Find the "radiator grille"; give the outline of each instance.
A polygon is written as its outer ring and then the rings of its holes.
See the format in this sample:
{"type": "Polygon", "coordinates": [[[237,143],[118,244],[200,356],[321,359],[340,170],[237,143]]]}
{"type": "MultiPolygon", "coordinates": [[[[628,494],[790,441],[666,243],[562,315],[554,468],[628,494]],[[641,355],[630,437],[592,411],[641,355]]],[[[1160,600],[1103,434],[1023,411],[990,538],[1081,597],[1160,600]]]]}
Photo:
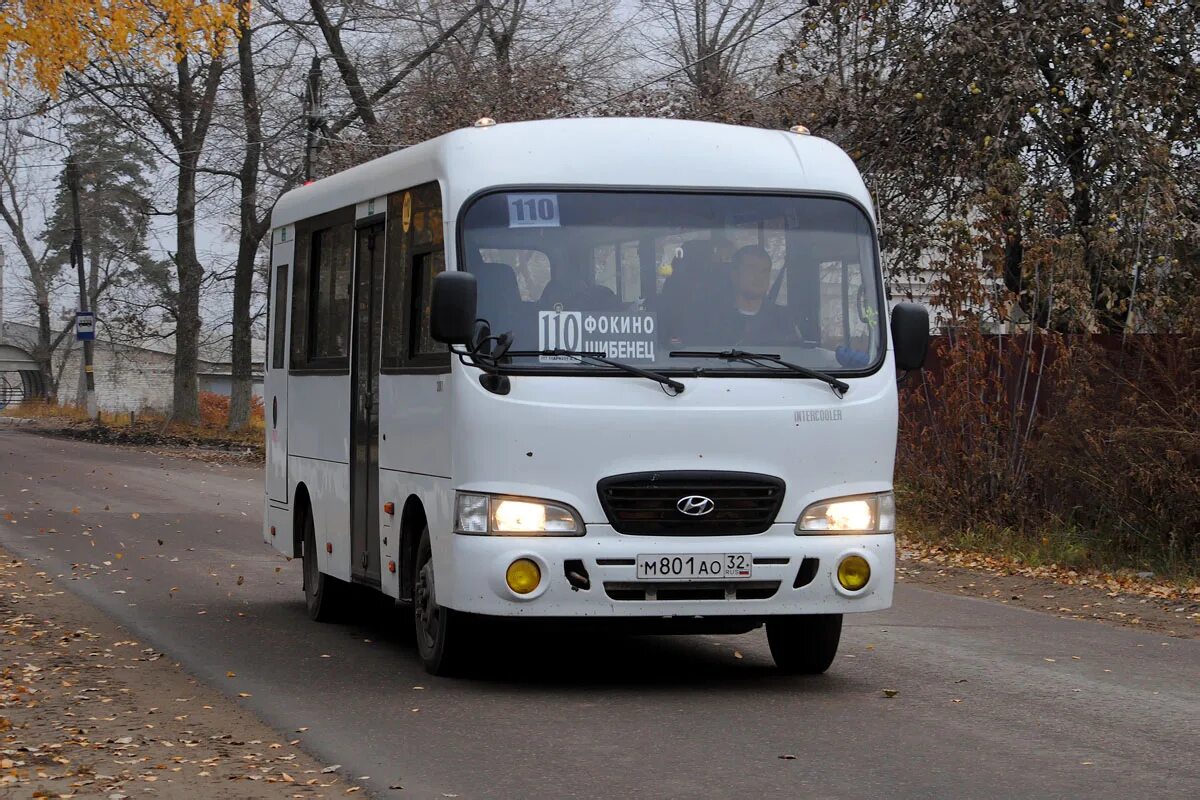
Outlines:
{"type": "Polygon", "coordinates": [[[601,480],[598,485],[600,501],[610,523],[619,533],[649,535],[709,535],[754,534],[766,531],[775,520],[784,497],[785,485],[782,480],[768,475],[736,472],[700,472],[679,471],[636,473],[614,476],[601,480]],[[687,515],[680,510],[679,503],[687,497],[707,498],[713,503],[712,511],[702,515],[687,515]]]}

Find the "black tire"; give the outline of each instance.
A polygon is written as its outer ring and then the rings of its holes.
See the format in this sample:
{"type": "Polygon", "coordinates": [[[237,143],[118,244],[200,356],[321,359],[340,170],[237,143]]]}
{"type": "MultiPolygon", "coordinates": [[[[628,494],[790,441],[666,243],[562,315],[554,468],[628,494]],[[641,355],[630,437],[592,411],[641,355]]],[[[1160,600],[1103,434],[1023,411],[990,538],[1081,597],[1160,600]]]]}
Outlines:
{"type": "Polygon", "coordinates": [[[772,618],[766,622],[766,630],[769,647],[777,667],[783,672],[791,674],[820,674],[825,672],[833,662],[839,645],[842,626],[842,614],[827,615],[802,615],[772,618]]]}
{"type": "Polygon", "coordinates": [[[303,586],[308,616],[313,620],[320,622],[337,622],[345,612],[349,588],[348,584],[320,571],[316,554],[315,527],[311,511],[304,514],[304,533],[302,557],[303,563],[303,586]]]}
{"type": "Polygon", "coordinates": [[[436,601],[436,586],[429,532],[426,526],[421,535],[413,565],[413,618],[417,649],[426,671],[433,675],[444,676],[456,674],[465,662],[465,651],[468,635],[466,617],[457,611],[439,606],[436,601]]]}

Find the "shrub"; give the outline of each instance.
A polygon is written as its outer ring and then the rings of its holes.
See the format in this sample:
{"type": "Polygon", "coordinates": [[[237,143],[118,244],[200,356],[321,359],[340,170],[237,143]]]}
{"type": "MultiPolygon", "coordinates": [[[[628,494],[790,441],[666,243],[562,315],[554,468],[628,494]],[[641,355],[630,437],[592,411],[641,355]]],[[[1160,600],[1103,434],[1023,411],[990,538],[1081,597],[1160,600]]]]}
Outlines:
{"type": "Polygon", "coordinates": [[[213,392],[199,392],[199,404],[201,423],[202,427],[217,428],[223,428],[228,424],[230,404],[230,398],[226,395],[213,392]]]}
{"type": "Polygon", "coordinates": [[[1082,558],[1164,566],[1193,571],[1200,567],[1200,354],[1200,338],[1193,335],[1067,336],[1052,334],[995,336],[967,324],[935,342],[930,367],[903,393],[897,479],[909,493],[909,505],[925,520],[949,530],[1002,529],[1042,542],[1066,533],[1087,546],[1077,552],[1082,558]]]}

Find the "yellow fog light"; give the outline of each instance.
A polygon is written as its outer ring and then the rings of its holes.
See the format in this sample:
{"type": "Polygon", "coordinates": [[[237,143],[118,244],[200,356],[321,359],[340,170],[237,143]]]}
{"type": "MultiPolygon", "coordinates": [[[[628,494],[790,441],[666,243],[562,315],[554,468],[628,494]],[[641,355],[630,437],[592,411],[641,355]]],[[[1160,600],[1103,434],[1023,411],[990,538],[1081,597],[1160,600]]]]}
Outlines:
{"type": "Polygon", "coordinates": [[[857,591],[863,588],[868,582],[870,578],[870,566],[866,559],[859,555],[849,555],[840,562],[837,571],[837,577],[841,586],[849,591],[857,591]]]}
{"type": "Polygon", "coordinates": [[[516,593],[524,595],[533,591],[538,587],[541,577],[540,570],[537,564],[528,558],[520,558],[510,564],[506,572],[506,582],[510,589],[516,593]]]}

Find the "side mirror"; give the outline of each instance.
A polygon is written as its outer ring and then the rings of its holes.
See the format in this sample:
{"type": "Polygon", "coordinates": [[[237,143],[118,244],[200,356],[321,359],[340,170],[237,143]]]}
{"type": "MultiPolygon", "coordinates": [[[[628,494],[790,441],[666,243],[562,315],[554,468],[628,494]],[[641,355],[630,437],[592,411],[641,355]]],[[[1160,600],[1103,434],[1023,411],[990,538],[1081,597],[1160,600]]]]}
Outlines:
{"type": "Polygon", "coordinates": [[[434,279],[432,287],[430,327],[432,338],[439,342],[454,345],[470,345],[475,331],[477,298],[477,284],[474,274],[458,271],[439,273],[434,279]]]}
{"type": "Polygon", "coordinates": [[[925,360],[929,344],[929,317],[927,309],[921,305],[910,303],[899,303],[892,309],[890,325],[896,365],[898,369],[907,372],[921,369],[925,360]]]}

